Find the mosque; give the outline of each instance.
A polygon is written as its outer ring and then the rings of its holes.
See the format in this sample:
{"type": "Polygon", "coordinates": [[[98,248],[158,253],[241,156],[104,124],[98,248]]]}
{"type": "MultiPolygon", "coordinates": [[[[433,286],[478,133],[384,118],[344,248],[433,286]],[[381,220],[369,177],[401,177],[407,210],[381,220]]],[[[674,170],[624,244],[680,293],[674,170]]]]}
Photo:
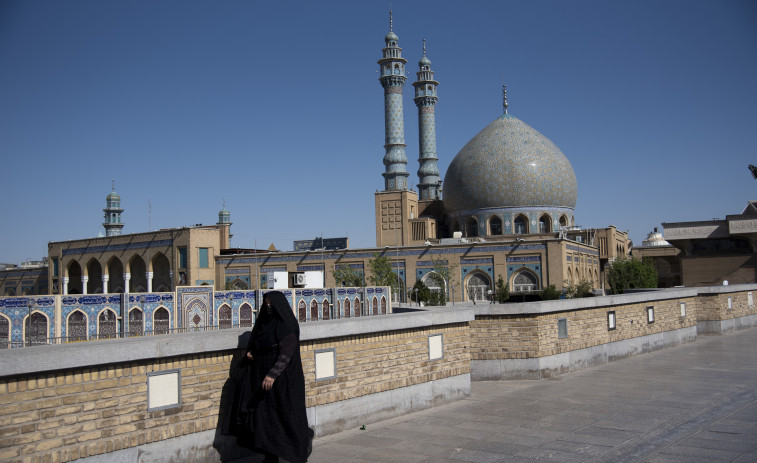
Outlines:
{"type": "Polygon", "coordinates": [[[104,237],[49,243],[46,281],[22,287],[23,278],[0,277],[4,295],[33,294],[44,288],[48,294],[72,294],[170,292],[181,286],[211,286],[218,290],[268,289],[271,275],[282,272],[293,275],[305,272],[321,272],[323,288],[338,287],[332,272],[345,265],[367,279],[370,260],[377,254],[389,257],[401,289],[392,296],[406,301],[409,289],[419,280],[453,301],[487,301],[500,277],[514,294],[530,295],[552,284],[559,290],[567,284],[588,281],[595,290],[602,287],[604,265],[628,254],[630,245],[627,234],[611,226],[601,229],[582,230],[575,227],[577,178],[567,157],[548,138],[508,112],[506,91],[503,85],[503,113],[471,138],[452,160],[442,182],[437,163],[435,112],[438,84],[424,45],[413,85],[419,132],[417,192],[410,187],[406,150],[403,99],[407,65],[390,17],[389,31],[378,63],[385,107],[384,189],[375,193],[376,248],[350,249],[345,239],[342,246],[321,246],[320,250],[304,249],[289,252],[234,249],[230,247],[231,216],[225,207],[218,213],[218,223],[122,235],[121,200],[114,187],[106,199],[104,237]],[[442,265],[451,276],[442,289],[432,276],[442,265]]]}

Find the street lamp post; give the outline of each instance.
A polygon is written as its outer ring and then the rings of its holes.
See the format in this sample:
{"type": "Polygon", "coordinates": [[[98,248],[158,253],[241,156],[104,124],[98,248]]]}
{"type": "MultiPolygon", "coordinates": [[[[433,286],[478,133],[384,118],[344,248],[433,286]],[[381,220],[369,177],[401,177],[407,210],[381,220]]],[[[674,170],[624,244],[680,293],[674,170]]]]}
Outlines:
{"type": "Polygon", "coordinates": [[[487,289],[487,293],[490,300],[490,304],[494,304],[494,301],[493,292],[490,288],[488,291],[487,289]]]}

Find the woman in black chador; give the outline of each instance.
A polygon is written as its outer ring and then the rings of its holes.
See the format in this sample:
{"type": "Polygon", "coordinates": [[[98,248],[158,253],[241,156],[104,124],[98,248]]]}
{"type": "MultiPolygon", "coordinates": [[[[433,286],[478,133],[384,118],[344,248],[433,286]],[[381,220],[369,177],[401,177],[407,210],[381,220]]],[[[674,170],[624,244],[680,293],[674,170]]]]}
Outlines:
{"type": "Polygon", "coordinates": [[[306,462],[311,450],[312,431],[308,426],[305,403],[305,387],[299,348],[299,325],[287,300],[281,292],[276,291],[264,294],[260,311],[254,325],[246,353],[249,364],[249,390],[243,391],[238,416],[246,430],[242,445],[263,451],[267,461],[277,462],[279,457],[293,463],[306,462]]]}

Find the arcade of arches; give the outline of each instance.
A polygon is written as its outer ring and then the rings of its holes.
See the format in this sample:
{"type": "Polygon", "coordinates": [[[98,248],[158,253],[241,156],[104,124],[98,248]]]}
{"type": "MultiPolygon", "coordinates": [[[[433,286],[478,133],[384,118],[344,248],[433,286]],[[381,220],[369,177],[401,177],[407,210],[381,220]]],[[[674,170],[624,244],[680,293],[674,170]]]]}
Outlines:
{"type": "Polygon", "coordinates": [[[147,262],[139,255],[133,255],[126,262],[114,256],[104,263],[94,258],[89,259],[83,266],[78,260],[72,260],[64,265],[63,286],[63,294],[92,294],[115,293],[148,292],[165,292],[173,290],[172,283],[173,273],[168,258],[162,253],[156,253],[147,262]]]}

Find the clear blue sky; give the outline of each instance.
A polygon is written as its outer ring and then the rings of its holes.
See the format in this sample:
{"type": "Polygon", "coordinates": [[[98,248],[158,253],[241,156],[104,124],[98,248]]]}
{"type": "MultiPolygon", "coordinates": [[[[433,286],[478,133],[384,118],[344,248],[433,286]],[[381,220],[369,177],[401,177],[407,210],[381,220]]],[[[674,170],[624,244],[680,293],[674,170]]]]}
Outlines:
{"type": "MultiPolygon", "coordinates": [[[[383,93],[376,70],[388,24],[389,2],[133,1],[5,1],[0,2],[0,156],[2,179],[0,262],[17,263],[46,256],[48,242],[96,236],[102,228],[102,211],[113,177],[124,208],[124,234],[216,221],[224,200],[232,218],[232,246],[291,249],[293,239],[349,236],[351,248],[374,246],[374,191],[383,188],[383,93]]],[[[572,162],[578,180],[577,223],[587,228],[614,225],[629,232],[637,245],[660,222],[708,219],[738,212],[757,195],[747,164],[757,164],[757,1],[566,1],[412,2],[393,0],[394,28],[409,64],[404,97],[408,170],[417,184],[417,116],[411,93],[424,36],[439,85],[437,120],[439,167],[442,173],[462,146],[501,112],[501,80],[508,85],[509,112],[550,138],[572,162]]]]}

